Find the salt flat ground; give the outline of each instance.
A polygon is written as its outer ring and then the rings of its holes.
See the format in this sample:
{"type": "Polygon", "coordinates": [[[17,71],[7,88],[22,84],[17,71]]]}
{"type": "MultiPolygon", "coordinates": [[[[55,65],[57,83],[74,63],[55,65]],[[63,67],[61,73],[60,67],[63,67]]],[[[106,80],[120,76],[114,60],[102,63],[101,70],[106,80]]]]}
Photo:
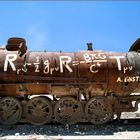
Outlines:
{"type": "MultiPolygon", "coordinates": [[[[34,140],[38,139],[53,140],[59,140],[83,139],[140,139],[140,118],[133,122],[136,124],[128,123],[129,121],[116,122],[106,124],[97,126],[90,124],[79,124],[73,125],[68,127],[63,125],[57,124],[49,124],[41,126],[35,126],[27,124],[21,124],[10,126],[4,126],[0,125],[0,138],[1,140],[12,139],[23,139],[34,140]]],[[[135,113],[123,113],[122,116],[123,120],[125,118],[131,117],[129,118],[137,117],[139,112],[135,113]]]]}

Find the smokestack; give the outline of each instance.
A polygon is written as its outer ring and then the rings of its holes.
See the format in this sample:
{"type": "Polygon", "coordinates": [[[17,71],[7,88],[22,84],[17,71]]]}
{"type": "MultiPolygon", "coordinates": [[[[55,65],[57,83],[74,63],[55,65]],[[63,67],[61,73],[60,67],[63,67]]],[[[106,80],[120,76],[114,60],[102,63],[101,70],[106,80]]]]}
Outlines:
{"type": "Polygon", "coordinates": [[[93,43],[87,43],[88,50],[87,48],[88,51],[93,51],[92,44],[93,43]]]}

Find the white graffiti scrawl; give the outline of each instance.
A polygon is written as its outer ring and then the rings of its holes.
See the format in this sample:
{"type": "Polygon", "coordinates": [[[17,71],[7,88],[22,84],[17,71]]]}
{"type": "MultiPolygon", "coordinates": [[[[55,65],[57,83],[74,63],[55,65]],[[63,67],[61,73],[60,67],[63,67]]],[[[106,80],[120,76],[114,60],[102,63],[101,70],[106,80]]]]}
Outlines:
{"type": "Polygon", "coordinates": [[[52,75],[54,71],[59,71],[60,73],[64,73],[64,69],[66,69],[68,72],[73,73],[73,66],[76,66],[82,64],[86,64],[90,63],[89,67],[89,71],[93,73],[97,73],[98,72],[100,67],[101,67],[102,63],[107,61],[106,59],[106,55],[103,53],[98,53],[96,54],[83,54],[83,60],[72,60],[72,57],[64,55],[60,56],[59,57],[58,66],[54,67],[51,67],[49,59],[47,59],[43,61],[40,61],[43,59],[38,56],[35,57],[35,61],[33,62],[26,62],[26,59],[24,64],[23,62],[23,66],[22,64],[20,69],[20,67],[16,68],[17,64],[15,64],[15,60],[16,61],[18,57],[17,54],[7,54],[5,59],[4,66],[4,71],[7,71],[9,66],[10,68],[11,66],[12,71],[17,71],[17,74],[20,74],[20,72],[24,72],[24,73],[28,72],[28,69],[26,68],[31,68],[26,66],[30,66],[35,68],[34,72],[39,74],[42,70],[45,75],[46,74],[50,74],[52,75]],[[41,67],[43,63],[43,70],[42,69],[41,71],[41,67]]]}
{"type": "Polygon", "coordinates": [[[7,71],[8,67],[9,64],[14,72],[15,70],[16,72],[16,68],[13,62],[17,59],[17,55],[15,54],[7,54],[6,57],[4,65],[4,71],[7,71]]]}
{"type": "Polygon", "coordinates": [[[69,66],[69,64],[72,60],[71,57],[67,56],[60,56],[60,72],[63,73],[64,69],[63,71],[64,67],[65,66],[68,70],[69,72],[73,72],[72,68],[69,66]]]}
{"type": "Polygon", "coordinates": [[[121,63],[120,59],[125,58],[124,56],[111,56],[108,58],[115,59],[116,59],[118,65],[118,69],[120,72],[122,68],[121,67],[121,63]]]}

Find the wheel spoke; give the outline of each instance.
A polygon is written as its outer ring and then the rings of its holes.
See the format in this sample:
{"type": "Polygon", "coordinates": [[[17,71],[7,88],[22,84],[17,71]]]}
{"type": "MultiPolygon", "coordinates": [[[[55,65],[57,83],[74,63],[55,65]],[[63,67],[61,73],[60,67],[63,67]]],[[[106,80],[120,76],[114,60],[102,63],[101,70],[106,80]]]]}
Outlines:
{"type": "Polygon", "coordinates": [[[22,106],[20,102],[20,101],[13,97],[5,97],[1,99],[0,104],[0,123],[5,125],[9,125],[17,123],[21,118],[22,112],[22,106]]]}
{"type": "Polygon", "coordinates": [[[111,118],[113,113],[112,108],[112,106],[111,106],[106,98],[91,98],[86,104],[85,109],[85,113],[88,120],[90,122],[94,124],[102,124],[108,122],[111,118]]]}
{"type": "Polygon", "coordinates": [[[50,101],[45,97],[35,97],[31,99],[27,102],[25,112],[26,120],[32,124],[38,125],[42,125],[51,121],[53,112],[52,106],[50,101]]]}
{"type": "Polygon", "coordinates": [[[56,104],[54,110],[54,115],[56,119],[56,121],[61,123],[64,124],[74,124],[76,123],[80,120],[81,116],[82,107],[80,103],[78,101],[71,97],[64,97],[60,99],[56,104]]]}

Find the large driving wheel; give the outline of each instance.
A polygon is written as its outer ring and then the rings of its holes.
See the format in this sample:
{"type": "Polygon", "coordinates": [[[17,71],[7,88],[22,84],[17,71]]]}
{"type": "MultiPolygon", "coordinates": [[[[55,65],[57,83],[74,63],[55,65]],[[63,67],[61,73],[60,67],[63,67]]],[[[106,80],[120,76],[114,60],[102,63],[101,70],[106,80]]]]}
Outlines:
{"type": "Polygon", "coordinates": [[[42,125],[51,121],[53,113],[53,108],[51,102],[45,97],[36,97],[32,98],[28,101],[26,105],[25,112],[26,120],[32,124],[37,125],[42,125]]]}
{"type": "Polygon", "coordinates": [[[74,124],[78,122],[79,120],[80,122],[82,109],[81,103],[72,97],[64,97],[60,99],[56,104],[54,110],[54,114],[56,121],[61,123],[64,124],[74,124]]]}
{"type": "Polygon", "coordinates": [[[103,124],[107,122],[112,118],[113,112],[112,106],[106,98],[92,98],[86,103],[85,108],[85,114],[89,122],[90,122],[94,124],[103,124]]]}
{"type": "Polygon", "coordinates": [[[0,102],[0,123],[5,125],[9,125],[14,124],[20,121],[22,113],[22,106],[19,100],[13,97],[5,97],[1,99],[0,102]]]}

